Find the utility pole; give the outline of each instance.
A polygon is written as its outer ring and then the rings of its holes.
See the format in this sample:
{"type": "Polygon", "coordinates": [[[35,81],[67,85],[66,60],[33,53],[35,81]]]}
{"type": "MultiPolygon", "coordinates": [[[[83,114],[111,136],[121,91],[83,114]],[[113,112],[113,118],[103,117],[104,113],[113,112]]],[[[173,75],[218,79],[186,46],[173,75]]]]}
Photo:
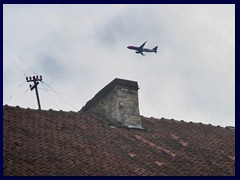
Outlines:
{"type": "Polygon", "coordinates": [[[32,91],[34,88],[36,92],[36,94],[38,105],[40,111],[41,109],[41,107],[39,97],[37,86],[39,83],[38,81],[42,81],[42,77],[40,74],[40,78],[37,76],[30,77],[26,77],[27,82],[34,82],[34,83],[33,87],[30,83],[30,90],[32,91]]]}

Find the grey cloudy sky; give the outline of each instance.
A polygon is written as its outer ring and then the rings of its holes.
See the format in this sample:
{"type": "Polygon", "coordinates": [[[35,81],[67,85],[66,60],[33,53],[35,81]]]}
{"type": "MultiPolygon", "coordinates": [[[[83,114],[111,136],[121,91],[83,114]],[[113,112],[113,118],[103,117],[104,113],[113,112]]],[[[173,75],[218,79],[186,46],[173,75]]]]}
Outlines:
{"type": "Polygon", "coordinates": [[[117,5],[14,5],[4,4],[3,9],[3,92],[3,104],[38,109],[34,91],[27,90],[29,85],[25,80],[24,74],[29,75],[42,74],[45,84],[39,84],[39,90],[42,109],[50,109],[70,111],[77,111],[103,87],[115,78],[122,78],[137,81],[140,87],[139,92],[140,115],[159,118],[163,117],[223,126],[235,126],[235,5],[117,5]],[[139,46],[147,40],[146,47],[152,48],[158,45],[158,54],[152,53],[142,56],[126,48],[129,44],[139,46]]]}

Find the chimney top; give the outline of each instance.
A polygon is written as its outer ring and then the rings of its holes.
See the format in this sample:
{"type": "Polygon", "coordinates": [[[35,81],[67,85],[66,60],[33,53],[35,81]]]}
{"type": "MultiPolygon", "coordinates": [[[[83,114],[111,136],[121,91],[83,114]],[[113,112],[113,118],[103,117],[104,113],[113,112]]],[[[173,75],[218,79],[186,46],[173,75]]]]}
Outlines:
{"type": "Polygon", "coordinates": [[[114,89],[117,86],[123,86],[129,89],[135,90],[137,91],[139,89],[138,84],[136,81],[127,80],[118,78],[116,78],[108,84],[97,93],[92,99],[87,102],[85,106],[80,110],[85,111],[87,111],[89,109],[100,100],[110,93],[110,91],[114,89]]]}
{"type": "Polygon", "coordinates": [[[84,107],[82,107],[81,111],[90,111],[98,114],[103,116],[107,119],[112,123],[116,124],[120,123],[128,127],[134,128],[138,128],[142,129],[141,122],[140,114],[139,114],[138,91],[139,87],[137,82],[123,79],[116,78],[98,92],[92,99],[88,101],[84,107]]]}

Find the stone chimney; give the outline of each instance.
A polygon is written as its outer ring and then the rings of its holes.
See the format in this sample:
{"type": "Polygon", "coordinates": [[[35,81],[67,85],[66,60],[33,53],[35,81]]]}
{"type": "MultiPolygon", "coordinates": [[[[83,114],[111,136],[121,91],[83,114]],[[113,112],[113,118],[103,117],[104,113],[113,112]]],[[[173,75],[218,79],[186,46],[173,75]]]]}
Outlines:
{"type": "Polygon", "coordinates": [[[102,89],[90,100],[86,104],[81,110],[87,112],[93,112],[98,114],[109,120],[113,124],[117,124],[121,123],[121,124],[130,128],[138,128],[142,129],[141,120],[139,112],[138,93],[138,83],[134,81],[125,80],[116,78],[102,89]]]}

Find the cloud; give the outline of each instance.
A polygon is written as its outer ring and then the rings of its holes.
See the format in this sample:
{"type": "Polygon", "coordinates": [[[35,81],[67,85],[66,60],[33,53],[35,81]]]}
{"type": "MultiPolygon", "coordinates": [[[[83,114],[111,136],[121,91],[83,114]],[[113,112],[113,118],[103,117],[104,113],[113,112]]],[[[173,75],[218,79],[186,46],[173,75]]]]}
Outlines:
{"type": "Polygon", "coordinates": [[[62,79],[62,80],[66,78],[69,74],[66,73],[66,71],[65,67],[59,64],[56,58],[52,57],[49,55],[43,55],[39,57],[39,65],[38,67],[40,72],[41,72],[45,74],[49,77],[53,79],[62,79]]]}
{"type": "MultiPolygon", "coordinates": [[[[82,98],[68,98],[67,100],[79,109],[103,87],[116,77],[138,81],[140,87],[139,94],[140,111],[142,115],[149,116],[199,121],[207,123],[226,125],[235,125],[235,65],[234,61],[235,47],[235,28],[234,5],[4,5],[4,39],[11,44],[16,51],[28,64],[37,73],[43,74],[44,80],[58,91],[82,98]],[[158,54],[148,54],[143,57],[127,49],[128,45],[140,45],[147,40],[146,47],[150,48],[159,45],[158,54]]],[[[4,56],[4,99],[9,96],[5,87],[15,87],[23,81],[22,73],[8,61],[8,57],[4,56]],[[8,78],[12,73],[19,74],[12,82],[8,78]]],[[[49,99],[49,95],[43,89],[41,96],[45,108],[55,108],[54,103],[49,99]]],[[[58,107],[64,110],[72,110],[72,108],[52,93],[58,107]]],[[[34,96],[29,96],[29,100],[20,99],[21,106],[35,107],[36,103],[31,101],[34,96]]],[[[30,70],[15,57],[16,61],[26,73],[31,74],[30,70]]],[[[13,58],[15,53],[4,47],[13,58]]],[[[25,91],[26,87],[20,87],[25,91]]],[[[13,98],[10,102],[15,103],[13,98]]]]}
{"type": "Polygon", "coordinates": [[[152,6],[134,5],[130,5],[130,6],[112,17],[107,21],[96,29],[96,39],[106,47],[109,48],[119,44],[119,42],[124,41],[139,43],[143,43],[144,41],[148,40],[154,43],[153,39],[159,39],[161,36],[164,27],[162,23],[162,18],[156,15],[157,8],[152,11],[152,6]],[[157,36],[159,38],[156,38],[156,34],[157,36]]]}

